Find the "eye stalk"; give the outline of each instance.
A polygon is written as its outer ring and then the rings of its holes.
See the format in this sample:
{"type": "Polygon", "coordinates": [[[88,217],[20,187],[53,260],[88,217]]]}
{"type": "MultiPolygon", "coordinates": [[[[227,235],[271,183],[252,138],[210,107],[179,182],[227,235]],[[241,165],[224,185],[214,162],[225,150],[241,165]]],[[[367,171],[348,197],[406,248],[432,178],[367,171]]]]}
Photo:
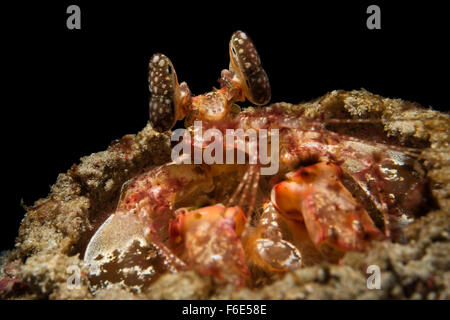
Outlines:
{"type": "Polygon", "coordinates": [[[230,70],[241,80],[241,84],[245,97],[251,102],[256,105],[263,105],[269,103],[271,96],[271,90],[269,80],[267,75],[261,64],[260,58],[252,41],[243,31],[238,31],[233,34],[229,44],[230,62],[230,70]]]}
{"type": "Polygon", "coordinates": [[[169,130],[176,124],[178,109],[177,104],[178,100],[179,86],[176,73],[172,63],[169,58],[162,54],[158,53],[152,56],[149,66],[149,87],[151,94],[149,109],[150,121],[151,124],[154,129],[159,132],[164,132],[169,130]]]}
{"type": "Polygon", "coordinates": [[[238,31],[233,34],[229,45],[230,63],[229,70],[223,70],[220,77],[221,88],[205,94],[193,97],[186,82],[179,84],[174,66],[168,57],[159,53],[152,56],[149,66],[149,87],[151,94],[149,109],[150,117],[150,123],[155,131],[164,132],[172,129],[177,120],[186,118],[185,125],[188,126],[192,124],[192,120],[201,120],[217,122],[227,117],[236,109],[234,103],[247,99],[255,105],[263,105],[269,103],[271,96],[271,89],[267,74],[262,67],[259,56],[250,38],[243,31],[238,31]]]}

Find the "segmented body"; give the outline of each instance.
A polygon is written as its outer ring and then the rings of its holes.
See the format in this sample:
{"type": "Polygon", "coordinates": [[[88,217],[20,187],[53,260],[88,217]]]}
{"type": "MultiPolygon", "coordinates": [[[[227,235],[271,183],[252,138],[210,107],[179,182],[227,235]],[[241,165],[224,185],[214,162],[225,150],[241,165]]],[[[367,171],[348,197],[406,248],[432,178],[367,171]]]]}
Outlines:
{"type": "MultiPolygon", "coordinates": [[[[243,112],[234,119],[214,124],[205,123],[205,129],[211,126],[219,130],[243,128],[278,128],[280,133],[279,172],[272,176],[261,176],[256,186],[253,214],[246,213],[248,223],[243,223],[244,218],[227,217],[225,206],[220,212],[220,204],[228,204],[234,192],[248,171],[248,165],[180,165],[172,163],[151,169],[133,179],[124,190],[116,215],[137,216],[143,221],[143,234],[148,242],[156,246],[165,257],[172,270],[192,268],[204,274],[212,275],[221,280],[242,284],[253,274],[278,274],[306,265],[311,265],[324,260],[337,261],[345,251],[366,249],[374,239],[382,239],[390,236],[389,230],[397,230],[403,218],[414,217],[413,208],[419,208],[424,198],[409,199],[407,195],[421,189],[426,180],[420,173],[412,169],[416,159],[383,145],[349,140],[332,131],[327,130],[324,125],[310,119],[287,114],[284,106],[273,106],[268,108],[243,112]]],[[[249,192],[254,188],[248,180],[249,192]]],[[[243,210],[250,200],[246,199],[243,210]]]]}
{"type": "MultiPolygon", "coordinates": [[[[172,64],[168,58],[159,54],[151,58],[150,87],[153,95],[150,104],[150,122],[157,131],[165,131],[173,127],[175,121],[186,118],[188,126],[194,120],[201,120],[204,130],[213,128],[225,134],[228,129],[279,130],[278,172],[270,176],[259,176],[260,165],[180,164],[170,163],[151,169],[136,177],[125,187],[115,213],[116,217],[138,219],[142,236],[159,250],[172,270],[191,268],[222,281],[230,281],[240,285],[262,274],[271,276],[325,260],[336,261],[348,250],[366,250],[372,240],[397,237],[401,226],[414,216],[426,200],[422,197],[410,197],[422,193],[427,183],[413,149],[385,144],[388,139],[381,128],[366,130],[382,139],[362,140],[358,136],[329,129],[328,124],[333,122],[324,114],[317,114],[312,118],[305,116],[304,110],[292,110],[281,104],[243,111],[233,118],[230,114],[233,103],[246,98],[257,104],[265,104],[270,98],[270,85],[253,45],[244,33],[236,33],[230,44],[230,69],[222,72],[221,89],[193,98],[186,83],[179,84],[172,64]]],[[[212,141],[206,140],[197,145],[206,148],[212,141]]],[[[351,124],[351,121],[339,120],[335,123],[351,124]]],[[[236,146],[224,146],[225,151],[236,146]]],[[[114,218],[108,223],[114,227],[114,218]]]]}

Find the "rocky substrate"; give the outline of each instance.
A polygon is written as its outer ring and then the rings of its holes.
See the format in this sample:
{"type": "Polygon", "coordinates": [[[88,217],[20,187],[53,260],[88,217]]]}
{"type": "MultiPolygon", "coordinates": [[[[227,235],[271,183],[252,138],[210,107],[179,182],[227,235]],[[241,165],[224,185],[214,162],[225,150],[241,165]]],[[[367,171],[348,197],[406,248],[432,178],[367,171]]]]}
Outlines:
{"type": "Polygon", "coordinates": [[[119,284],[110,288],[90,292],[87,269],[82,260],[83,253],[89,239],[98,226],[106,219],[106,214],[113,209],[118,198],[122,184],[149,166],[162,164],[170,159],[170,134],[158,134],[148,125],[136,135],[128,135],[113,143],[107,150],[84,157],[66,173],[61,173],[47,198],[38,200],[33,206],[29,207],[20,227],[15,248],[0,255],[0,297],[10,299],[389,299],[450,299],[450,135],[450,116],[398,99],[390,99],[362,91],[334,91],[316,100],[296,105],[277,103],[288,112],[298,112],[305,109],[303,116],[313,116],[319,113],[331,118],[340,117],[343,113],[354,118],[382,118],[385,131],[406,145],[425,147],[421,155],[430,181],[432,197],[435,204],[430,212],[424,212],[422,216],[404,229],[405,236],[400,243],[385,241],[374,242],[366,253],[350,252],[337,264],[322,264],[297,270],[270,284],[260,288],[236,288],[231,285],[218,285],[214,280],[191,271],[164,274],[143,292],[136,293],[119,284]],[[367,289],[368,265],[378,265],[381,271],[381,288],[372,290],[367,289]],[[69,266],[78,266],[81,271],[81,282],[79,288],[71,290],[66,283],[70,275],[67,271],[69,266]],[[406,118],[412,121],[392,121],[406,118]]]}

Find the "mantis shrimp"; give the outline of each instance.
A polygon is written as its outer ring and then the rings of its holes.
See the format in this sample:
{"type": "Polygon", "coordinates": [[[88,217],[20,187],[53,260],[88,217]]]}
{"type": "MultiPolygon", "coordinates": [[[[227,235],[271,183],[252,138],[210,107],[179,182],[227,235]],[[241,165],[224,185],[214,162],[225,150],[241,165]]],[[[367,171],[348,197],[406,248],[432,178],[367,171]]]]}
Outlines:
{"type": "MultiPolygon", "coordinates": [[[[397,237],[400,226],[418,211],[426,199],[415,196],[426,188],[426,180],[417,160],[417,150],[373,141],[369,142],[348,134],[328,130],[325,125],[337,123],[373,123],[374,119],[352,120],[312,119],[302,115],[301,111],[288,110],[283,104],[261,107],[270,101],[271,95],[269,80],[253,43],[246,33],[237,30],[232,36],[229,47],[230,61],[229,69],[221,71],[220,88],[194,97],[185,81],[180,84],[172,62],[164,54],[155,54],[150,60],[149,74],[150,102],[150,123],[156,132],[165,132],[173,128],[177,121],[185,119],[186,129],[199,120],[205,129],[213,129],[225,135],[228,130],[272,131],[264,140],[268,145],[279,166],[278,173],[263,176],[260,169],[266,165],[258,159],[250,164],[173,162],[151,168],[124,184],[116,210],[95,233],[86,249],[85,260],[91,267],[92,273],[98,273],[103,256],[116,250],[129,247],[133,241],[155,248],[163,262],[165,270],[193,269],[202,274],[211,276],[219,282],[230,282],[240,286],[257,282],[260,277],[268,277],[323,261],[337,262],[347,251],[363,251],[370,246],[371,241],[397,237]],[[257,106],[241,112],[236,103],[246,100],[257,106]]],[[[243,147],[234,142],[222,145],[225,151],[242,149],[247,160],[251,159],[250,147],[243,147]]],[[[205,138],[192,142],[188,149],[205,150],[213,141],[205,138]]]]}

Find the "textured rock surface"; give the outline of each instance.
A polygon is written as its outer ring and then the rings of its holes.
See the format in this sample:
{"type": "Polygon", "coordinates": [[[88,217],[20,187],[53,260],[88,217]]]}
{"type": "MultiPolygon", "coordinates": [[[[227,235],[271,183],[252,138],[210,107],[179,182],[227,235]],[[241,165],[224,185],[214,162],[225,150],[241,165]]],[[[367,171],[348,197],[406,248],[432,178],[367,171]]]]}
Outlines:
{"type": "Polygon", "coordinates": [[[417,105],[397,99],[387,99],[363,90],[350,92],[334,91],[314,101],[296,105],[278,103],[290,113],[306,109],[305,116],[321,113],[330,118],[339,118],[344,114],[359,118],[377,117],[384,119],[384,130],[410,146],[428,146],[422,154],[438,209],[428,213],[404,229],[406,237],[402,243],[377,242],[365,253],[348,253],[338,265],[326,264],[302,269],[289,273],[280,280],[259,289],[237,289],[231,286],[218,286],[210,278],[201,276],[192,271],[164,275],[144,292],[135,295],[122,286],[116,286],[108,290],[98,290],[94,296],[89,290],[85,267],[80,257],[92,233],[106,218],[105,213],[113,209],[123,183],[147,167],[164,163],[170,159],[170,135],[155,133],[149,125],[136,135],[128,135],[113,143],[107,150],[84,157],[66,173],[60,174],[47,198],[38,200],[27,212],[20,228],[15,248],[0,255],[0,297],[22,299],[48,298],[55,299],[372,299],[399,298],[422,299],[450,299],[450,145],[450,121],[448,115],[424,109],[417,105]],[[381,267],[382,282],[380,290],[368,290],[366,269],[371,263],[381,267]],[[67,287],[67,268],[74,265],[79,267],[81,278],[79,289],[71,290],[67,287]],[[392,121],[405,118],[419,120],[403,121],[392,121]]]}

